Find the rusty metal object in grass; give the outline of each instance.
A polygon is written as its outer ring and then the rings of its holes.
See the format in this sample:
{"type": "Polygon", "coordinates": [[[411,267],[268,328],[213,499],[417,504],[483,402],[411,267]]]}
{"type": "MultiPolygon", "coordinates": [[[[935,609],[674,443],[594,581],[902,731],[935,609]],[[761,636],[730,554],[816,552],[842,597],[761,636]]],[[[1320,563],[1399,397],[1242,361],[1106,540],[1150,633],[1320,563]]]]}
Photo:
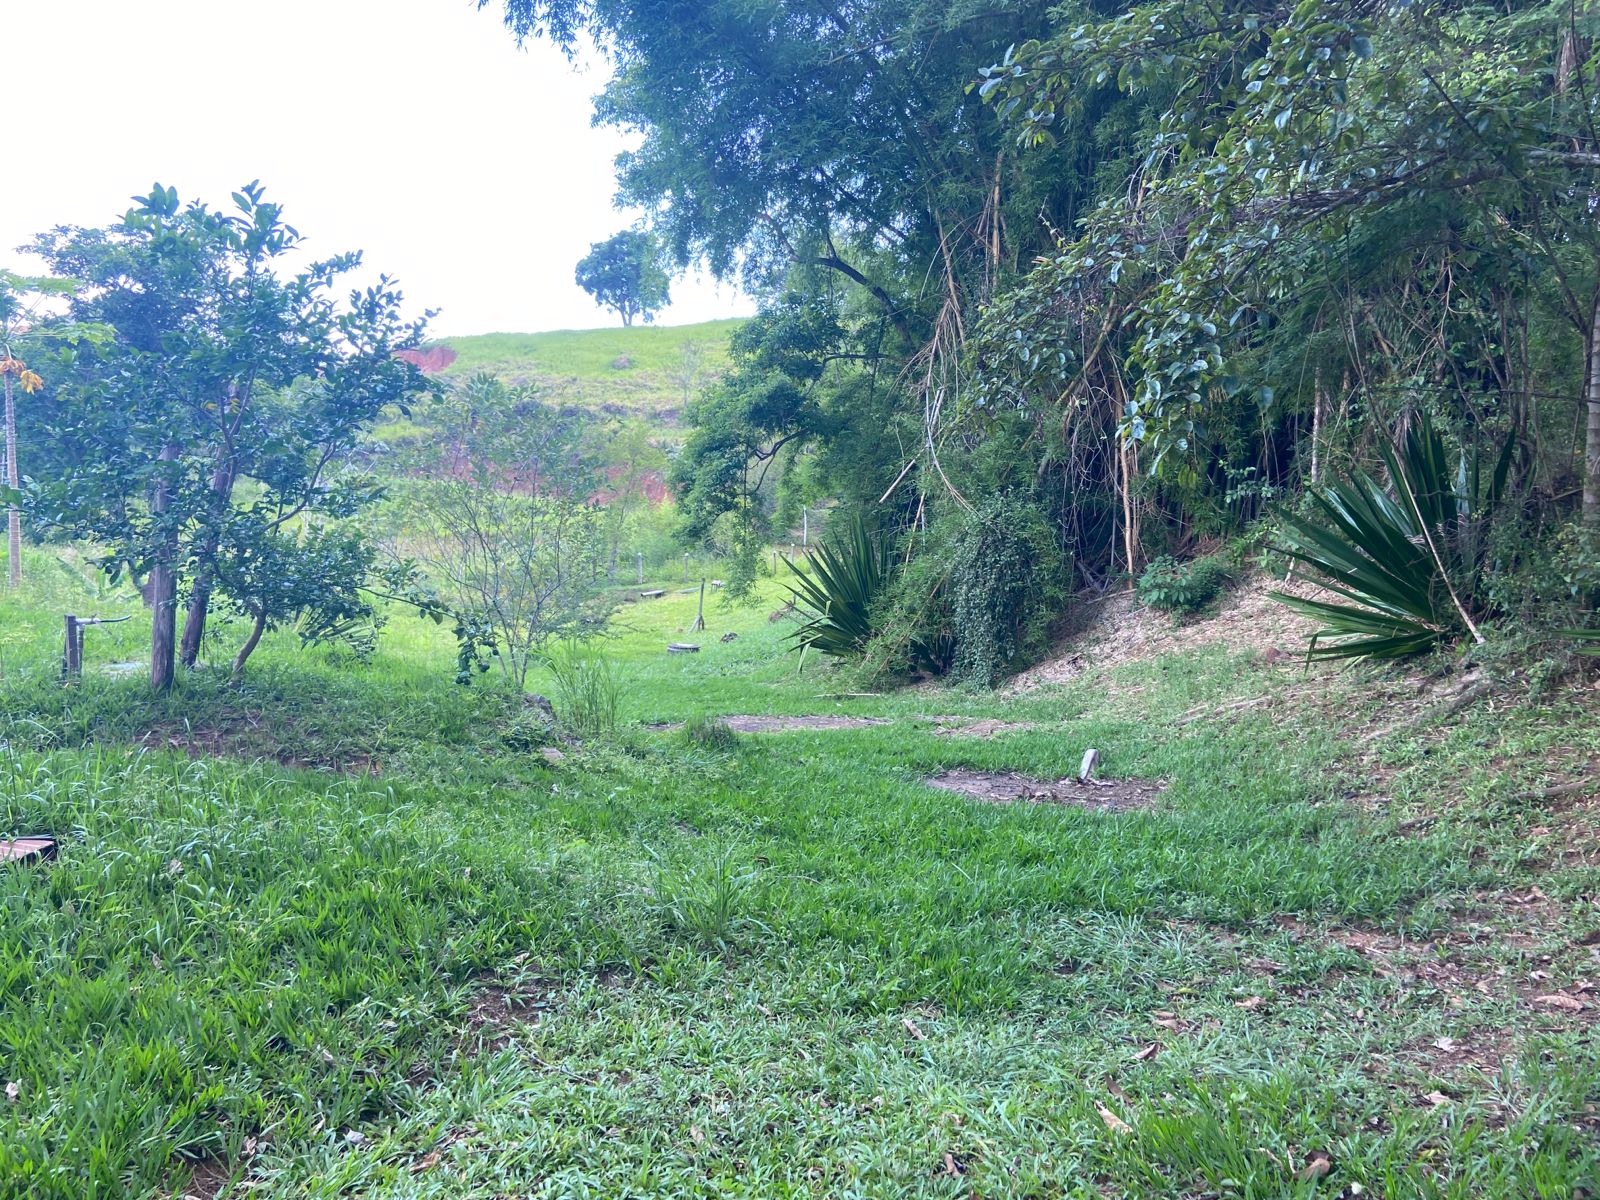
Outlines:
{"type": "Polygon", "coordinates": [[[58,852],[57,842],[54,838],[46,836],[25,836],[6,840],[0,840],[0,862],[13,863],[19,865],[33,865],[55,859],[58,852]]]}

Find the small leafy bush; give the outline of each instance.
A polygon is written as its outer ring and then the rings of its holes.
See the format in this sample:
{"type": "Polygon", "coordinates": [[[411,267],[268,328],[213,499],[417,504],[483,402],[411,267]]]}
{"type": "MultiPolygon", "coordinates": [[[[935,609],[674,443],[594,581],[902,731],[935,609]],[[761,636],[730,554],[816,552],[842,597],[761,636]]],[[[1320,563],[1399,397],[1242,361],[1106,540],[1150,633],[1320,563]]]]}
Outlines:
{"type": "Polygon", "coordinates": [[[622,681],[611,660],[592,642],[569,639],[544,658],[553,677],[558,719],[576,736],[600,737],[613,733],[616,729],[622,681]]]}
{"type": "Polygon", "coordinates": [[[872,609],[891,576],[892,560],[887,541],[872,535],[858,515],[842,535],[819,544],[808,565],[788,564],[797,581],[789,588],[805,614],[805,621],[789,636],[802,650],[811,649],[836,657],[860,657],[873,634],[872,609]]]}
{"type": "Polygon", "coordinates": [[[1135,591],[1144,604],[1162,611],[1186,615],[1200,612],[1213,602],[1236,578],[1236,570],[1220,556],[1207,556],[1184,563],[1169,556],[1162,556],[1152,561],[1138,580],[1135,591]]]}
{"type": "MultiPolygon", "coordinates": [[[[949,671],[955,656],[955,635],[948,594],[949,555],[925,549],[897,570],[874,614],[874,636],[865,656],[869,671],[873,676],[902,677],[917,675],[942,676],[949,671]]],[[[925,538],[929,546],[948,544],[944,523],[936,523],[925,538]]]]}

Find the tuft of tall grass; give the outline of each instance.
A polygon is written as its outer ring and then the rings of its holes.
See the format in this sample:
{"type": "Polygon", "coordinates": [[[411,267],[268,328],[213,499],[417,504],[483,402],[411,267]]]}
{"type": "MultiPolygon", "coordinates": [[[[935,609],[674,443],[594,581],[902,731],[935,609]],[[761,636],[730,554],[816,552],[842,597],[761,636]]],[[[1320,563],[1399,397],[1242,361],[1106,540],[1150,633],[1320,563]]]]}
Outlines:
{"type": "Polygon", "coordinates": [[[545,660],[554,682],[557,718],[574,735],[582,737],[605,737],[616,730],[623,680],[613,661],[593,642],[569,639],[547,654],[545,660]]]}

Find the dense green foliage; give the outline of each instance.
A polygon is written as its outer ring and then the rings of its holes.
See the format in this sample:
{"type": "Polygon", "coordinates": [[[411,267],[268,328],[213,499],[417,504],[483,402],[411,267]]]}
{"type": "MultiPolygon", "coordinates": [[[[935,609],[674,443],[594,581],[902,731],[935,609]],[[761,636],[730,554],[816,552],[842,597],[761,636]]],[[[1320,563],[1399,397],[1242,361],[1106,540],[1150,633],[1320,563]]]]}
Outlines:
{"type": "Polygon", "coordinates": [[[956,679],[991,688],[1000,678],[1032,660],[1045,645],[1048,623],[1063,612],[1065,570],[1051,531],[1032,505],[1005,497],[995,497],[965,520],[952,553],[947,586],[954,650],[951,672],[956,679]]]}
{"type": "Polygon", "coordinates": [[[1139,578],[1136,588],[1140,600],[1151,607],[1178,614],[1193,614],[1203,611],[1216,600],[1236,577],[1238,571],[1219,556],[1209,555],[1186,562],[1180,562],[1169,556],[1158,557],[1149,563],[1139,578]]]}
{"type": "MultiPolygon", "coordinates": [[[[785,0],[688,6],[645,0],[505,0],[506,19],[518,36],[596,37],[618,69],[596,116],[644,136],[621,166],[621,197],[646,208],[680,256],[743,272],[767,299],[730,383],[691,412],[692,433],[674,473],[696,539],[730,511],[755,528],[828,498],[898,535],[982,509],[995,495],[1021,495],[1051,530],[1065,575],[1045,587],[1093,588],[1240,531],[1314,485],[1373,468],[1386,445],[1428,415],[1448,456],[1481,463],[1511,445],[1505,488],[1518,546],[1483,563],[1487,591],[1552,596],[1542,582],[1517,583],[1576,520],[1600,526],[1600,378],[1591,370],[1600,303],[1600,247],[1589,206],[1600,150],[1593,137],[1595,29],[1570,2],[1531,3],[1497,11],[1455,2],[1382,8],[1351,0],[1266,7],[1160,0],[1093,7],[879,0],[840,12],[785,0]],[[757,348],[800,313],[828,314],[804,371],[757,348]]],[[[1550,624],[1588,618],[1583,596],[1518,615],[1550,624]]],[[[915,554],[949,550],[914,538],[915,554]]]]}

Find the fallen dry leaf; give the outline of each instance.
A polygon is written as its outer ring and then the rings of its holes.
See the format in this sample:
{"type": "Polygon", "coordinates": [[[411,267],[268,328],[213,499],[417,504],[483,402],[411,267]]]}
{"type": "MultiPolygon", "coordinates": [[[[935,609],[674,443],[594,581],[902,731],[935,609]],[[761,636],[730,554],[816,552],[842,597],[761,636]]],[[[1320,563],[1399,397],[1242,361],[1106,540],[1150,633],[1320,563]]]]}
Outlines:
{"type": "Polygon", "coordinates": [[[1445,1036],[1439,1038],[1434,1041],[1433,1045],[1442,1051],[1448,1053],[1454,1052],[1457,1048],[1457,1044],[1454,1038],[1445,1036]]]}
{"type": "Polygon", "coordinates": [[[908,1017],[903,1019],[903,1025],[911,1036],[917,1040],[925,1040],[926,1036],[916,1023],[908,1017]]]}
{"type": "Polygon", "coordinates": [[[1451,1098],[1439,1091],[1434,1091],[1424,1095],[1423,1099],[1429,1102],[1434,1107],[1440,1106],[1451,1102],[1451,1098]]]}
{"type": "Polygon", "coordinates": [[[441,1154],[436,1150],[430,1152],[412,1164],[410,1168],[412,1173],[420,1173],[433,1168],[440,1160],[441,1154]]]}
{"type": "Polygon", "coordinates": [[[1131,1126],[1097,1100],[1095,1106],[1098,1113],[1109,1130],[1119,1134],[1131,1132],[1131,1126]]]}
{"type": "Polygon", "coordinates": [[[1326,1176],[1332,1169],[1331,1157],[1325,1152],[1319,1151],[1313,1153],[1306,1163],[1297,1174],[1297,1178],[1302,1181],[1320,1179],[1326,1176]]]}
{"type": "Polygon", "coordinates": [[[1135,1061],[1147,1061],[1160,1052],[1160,1044],[1152,1042],[1145,1046],[1134,1055],[1135,1061]]]}
{"type": "Polygon", "coordinates": [[[1559,993],[1535,996],[1532,1002],[1537,1005],[1574,1012],[1582,1011],[1587,1007],[1583,1002],[1574,997],[1559,993]]]}
{"type": "Polygon", "coordinates": [[[701,1128],[697,1125],[692,1125],[690,1131],[691,1137],[696,1145],[703,1145],[706,1139],[705,1135],[701,1128]]]}
{"type": "Polygon", "coordinates": [[[1152,1014],[1152,1021],[1156,1026],[1176,1031],[1182,1029],[1182,1023],[1173,1012],[1158,1011],[1152,1014]]]}
{"type": "Polygon", "coordinates": [[[1253,1010],[1261,1006],[1264,1002],[1264,998],[1260,996],[1251,996],[1247,998],[1234,1003],[1234,1007],[1246,1010],[1253,1010]]]}
{"type": "Polygon", "coordinates": [[[14,1103],[18,1100],[20,1093],[20,1085],[14,1081],[9,1081],[5,1087],[5,1094],[8,1101],[14,1103]]]}
{"type": "Polygon", "coordinates": [[[945,1152],[943,1156],[944,1175],[951,1177],[959,1177],[965,1173],[964,1168],[951,1152],[945,1152]]]}

